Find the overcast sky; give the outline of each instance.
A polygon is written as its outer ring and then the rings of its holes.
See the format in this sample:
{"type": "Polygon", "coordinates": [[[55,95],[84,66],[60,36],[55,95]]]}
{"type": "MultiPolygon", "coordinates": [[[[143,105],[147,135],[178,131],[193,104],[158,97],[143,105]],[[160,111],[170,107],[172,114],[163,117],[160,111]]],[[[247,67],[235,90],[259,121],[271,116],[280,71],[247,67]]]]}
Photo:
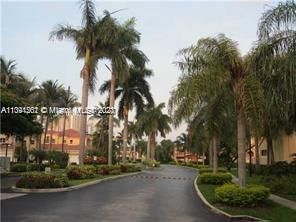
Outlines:
{"type": "MultiPolygon", "coordinates": [[[[120,9],[127,9],[113,15],[120,21],[124,21],[128,18],[136,17],[136,28],[141,34],[141,43],[139,47],[150,59],[148,66],[155,74],[149,80],[154,98],[157,103],[163,102],[167,103],[172,88],[176,85],[180,72],[173,63],[177,59],[176,54],[178,50],[196,42],[200,38],[216,35],[222,33],[238,42],[242,54],[247,53],[256,39],[258,21],[263,12],[275,4],[275,2],[257,0],[259,1],[190,1],[186,2],[176,1],[132,1],[128,2],[122,1],[96,1],[97,14],[101,15],[103,10],[114,11],[120,9]]],[[[57,23],[70,24],[77,27],[81,24],[81,15],[77,1],[1,1],[1,54],[8,59],[16,59],[18,70],[24,73],[30,78],[37,77],[37,83],[50,79],[57,80],[66,86],[71,86],[72,91],[80,97],[82,81],[79,74],[84,61],[77,61],[73,43],[68,41],[58,42],[48,41],[49,33],[57,23]]],[[[105,67],[106,61],[101,61],[99,67],[97,87],[101,85],[104,81],[110,78],[110,74],[105,67]]],[[[99,102],[104,101],[106,97],[96,93],[89,98],[89,105],[95,105],[99,102]]],[[[185,125],[175,130],[167,137],[174,140],[177,135],[185,130],[185,125]]]]}

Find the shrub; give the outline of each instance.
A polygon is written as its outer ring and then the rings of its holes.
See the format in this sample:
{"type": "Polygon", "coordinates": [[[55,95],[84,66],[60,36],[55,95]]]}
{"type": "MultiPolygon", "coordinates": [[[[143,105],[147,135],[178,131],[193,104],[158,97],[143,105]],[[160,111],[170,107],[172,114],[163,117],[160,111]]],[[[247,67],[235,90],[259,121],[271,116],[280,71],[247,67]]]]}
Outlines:
{"type": "Polygon", "coordinates": [[[57,164],[63,169],[67,167],[68,163],[69,157],[68,153],[57,151],[48,151],[47,156],[48,161],[51,163],[57,164]]]}
{"type": "Polygon", "coordinates": [[[217,174],[211,173],[202,173],[198,178],[199,183],[206,184],[219,184],[230,183],[232,179],[232,176],[230,174],[226,173],[215,173],[217,174]]]}
{"type": "Polygon", "coordinates": [[[27,170],[27,166],[26,164],[18,163],[20,164],[15,164],[11,165],[10,170],[12,172],[26,172],[27,170]]]}
{"type": "Polygon", "coordinates": [[[172,165],[176,165],[176,162],[174,161],[170,161],[169,164],[172,165]]]}
{"type": "Polygon", "coordinates": [[[95,162],[97,164],[107,164],[107,160],[106,157],[103,156],[99,156],[99,158],[98,156],[95,162]]]}
{"type": "Polygon", "coordinates": [[[264,177],[263,182],[271,191],[273,193],[292,194],[296,194],[296,176],[284,176],[279,179],[277,176],[267,176],[269,177],[264,177]]]}
{"type": "Polygon", "coordinates": [[[59,174],[46,173],[36,172],[30,172],[32,173],[27,173],[22,176],[16,183],[16,187],[23,188],[59,188],[69,186],[68,179],[65,175],[59,174]]]}
{"type": "Polygon", "coordinates": [[[98,167],[97,165],[97,170],[98,174],[105,175],[113,175],[120,174],[121,170],[121,166],[116,166],[112,165],[114,166],[104,165],[99,165],[98,167]]]}
{"type": "Polygon", "coordinates": [[[268,175],[282,176],[286,176],[296,174],[296,164],[292,162],[290,164],[285,161],[279,161],[267,167],[266,168],[264,171],[265,174],[268,175]]]}
{"type": "Polygon", "coordinates": [[[245,188],[241,188],[237,185],[233,184],[224,184],[223,186],[216,188],[215,192],[215,196],[218,202],[224,203],[224,204],[232,206],[237,206],[241,207],[248,206],[255,206],[257,205],[268,198],[269,194],[269,189],[263,186],[259,185],[255,185],[249,186],[245,188]]]}
{"type": "Polygon", "coordinates": [[[40,164],[31,163],[27,165],[27,171],[41,171],[42,169],[42,168],[41,164],[40,164]]]}
{"type": "Polygon", "coordinates": [[[160,162],[159,162],[152,160],[146,160],[144,162],[143,160],[143,164],[146,166],[151,167],[160,167],[160,162]]]}
{"type": "Polygon", "coordinates": [[[140,167],[133,164],[123,164],[125,165],[120,165],[120,168],[121,172],[125,173],[128,172],[134,172],[141,171],[141,168],[140,167]]]}
{"type": "Polygon", "coordinates": [[[71,166],[66,169],[66,172],[69,179],[86,179],[95,177],[96,173],[96,169],[95,167],[90,165],[85,165],[87,166],[71,166]]]}
{"type": "MultiPolygon", "coordinates": [[[[213,171],[213,169],[211,168],[199,168],[199,174],[208,173],[212,173],[213,171]]],[[[227,173],[227,170],[220,168],[218,168],[218,173],[227,173]]]]}

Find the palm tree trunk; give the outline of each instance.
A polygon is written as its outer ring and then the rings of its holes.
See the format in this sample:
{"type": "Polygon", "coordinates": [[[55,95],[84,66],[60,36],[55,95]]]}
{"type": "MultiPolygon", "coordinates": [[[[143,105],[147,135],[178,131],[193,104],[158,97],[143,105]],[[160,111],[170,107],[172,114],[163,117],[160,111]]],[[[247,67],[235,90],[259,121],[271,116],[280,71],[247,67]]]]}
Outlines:
{"type": "Polygon", "coordinates": [[[271,137],[267,137],[267,164],[270,165],[274,163],[274,159],[273,146],[273,142],[271,137]]]}
{"type": "Polygon", "coordinates": [[[134,139],[133,150],[133,161],[136,161],[136,139],[134,135],[133,134],[134,139]]]}
{"type": "Polygon", "coordinates": [[[212,140],[213,154],[213,173],[217,173],[218,171],[218,165],[217,150],[217,140],[216,136],[213,136],[212,140]]]}
{"type": "Polygon", "coordinates": [[[46,137],[47,137],[48,127],[48,117],[47,115],[46,121],[44,134],[43,143],[43,151],[45,149],[46,137]]]}
{"type": "Polygon", "coordinates": [[[156,136],[154,132],[153,132],[151,136],[151,160],[155,160],[155,155],[156,141],[156,137],[155,139],[156,136]]]}
{"type": "Polygon", "coordinates": [[[149,160],[150,160],[150,154],[151,150],[150,152],[151,146],[151,134],[150,132],[148,136],[147,147],[147,153],[146,157],[147,155],[146,159],[149,160]]]}
{"type": "Polygon", "coordinates": [[[246,158],[245,152],[246,148],[245,149],[246,141],[246,129],[245,120],[243,115],[242,110],[240,110],[238,116],[237,122],[237,126],[238,146],[238,172],[239,186],[241,187],[245,187],[246,183],[246,162],[245,164],[246,158]]]}
{"type": "MultiPolygon", "coordinates": [[[[114,118],[113,114],[110,114],[109,116],[109,120],[108,137],[108,165],[112,165],[112,151],[113,133],[113,124],[114,118]]],[[[112,110],[114,107],[114,100],[115,82],[116,78],[115,73],[112,72],[110,88],[109,99],[109,106],[112,110]]]]}
{"type": "Polygon", "coordinates": [[[124,105],[123,109],[124,121],[123,138],[123,163],[127,162],[126,161],[127,144],[128,136],[128,109],[126,105],[124,105]]]}
{"type": "Polygon", "coordinates": [[[83,68],[81,72],[81,75],[83,79],[82,92],[81,103],[81,107],[83,112],[80,117],[80,140],[79,159],[79,165],[83,165],[83,156],[85,148],[86,129],[87,121],[87,116],[86,109],[88,105],[88,95],[89,87],[90,67],[90,59],[91,53],[89,48],[87,48],[86,51],[85,59],[85,63],[83,68]]]}
{"type": "Polygon", "coordinates": [[[65,133],[66,119],[66,113],[64,113],[63,125],[62,138],[62,152],[64,152],[64,143],[65,133]]]}
{"type": "Polygon", "coordinates": [[[210,140],[209,143],[209,149],[208,153],[209,159],[209,167],[212,168],[213,168],[213,147],[212,140],[210,140]]]}
{"type": "Polygon", "coordinates": [[[45,114],[41,113],[41,117],[40,122],[42,128],[42,132],[39,136],[38,134],[37,145],[38,148],[37,148],[40,152],[41,148],[41,144],[42,146],[41,141],[42,134],[44,129],[43,128],[44,115],[45,114]]]}
{"type": "Polygon", "coordinates": [[[259,149],[259,145],[258,138],[259,137],[255,136],[255,152],[256,160],[255,158],[256,164],[256,173],[260,173],[260,164],[259,149]]]}
{"type": "Polygon", "coordinates": [[[51,128],[50,139],[50,143],[49,150],[52,150],[52,146],[53,134],[53,121],[52,119],[51,128]]]}

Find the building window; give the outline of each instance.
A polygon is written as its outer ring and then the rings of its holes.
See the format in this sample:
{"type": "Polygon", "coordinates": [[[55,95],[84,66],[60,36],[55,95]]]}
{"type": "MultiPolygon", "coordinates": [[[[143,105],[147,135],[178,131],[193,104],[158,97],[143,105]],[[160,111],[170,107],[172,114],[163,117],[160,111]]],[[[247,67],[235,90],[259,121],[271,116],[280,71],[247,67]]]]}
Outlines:
{"type": "Polygon", "coordinates": [[[6,139],[4,138],[0,138],[0,143],[5,143],[6,141],[6,139]]]}
{"type": "Polygon", "coordinates": [[[73,140],[68,141],[71,143],[69,144],[73,144],[73,140]]]}
{"type": "Polygon", "coordinates": [[[265,149],[266,150],[261,150],[261,156],[267,156],[267,150],[265,149]]]}
{"type": "Polygon", "coordinates": [[[35,140],[31,139],[30,142],[30,144],[34,145],[35,144],[35,140]]]}

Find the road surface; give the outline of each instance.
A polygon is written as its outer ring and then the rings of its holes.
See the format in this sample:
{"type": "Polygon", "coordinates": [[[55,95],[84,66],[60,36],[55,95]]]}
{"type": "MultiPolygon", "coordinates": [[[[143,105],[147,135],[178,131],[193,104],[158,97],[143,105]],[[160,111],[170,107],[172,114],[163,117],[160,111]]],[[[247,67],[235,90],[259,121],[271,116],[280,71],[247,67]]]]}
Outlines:
{"type": "Polygon", "coordinates": [[[2,216],[1,221],[8,222],[20,221],[25,222],[115,222],[202,222],[221,222],[226,221],[226,219],[211,212],[196,195],[193,184],[196,174],[195,170],[174,166],[163,166],[163,169],[157,170],[146,171],[136,176],[131,176],[101,183],[77,190],[69,192],[36,194],[31,194],[1,201],[1,212],[2,216]]]}

